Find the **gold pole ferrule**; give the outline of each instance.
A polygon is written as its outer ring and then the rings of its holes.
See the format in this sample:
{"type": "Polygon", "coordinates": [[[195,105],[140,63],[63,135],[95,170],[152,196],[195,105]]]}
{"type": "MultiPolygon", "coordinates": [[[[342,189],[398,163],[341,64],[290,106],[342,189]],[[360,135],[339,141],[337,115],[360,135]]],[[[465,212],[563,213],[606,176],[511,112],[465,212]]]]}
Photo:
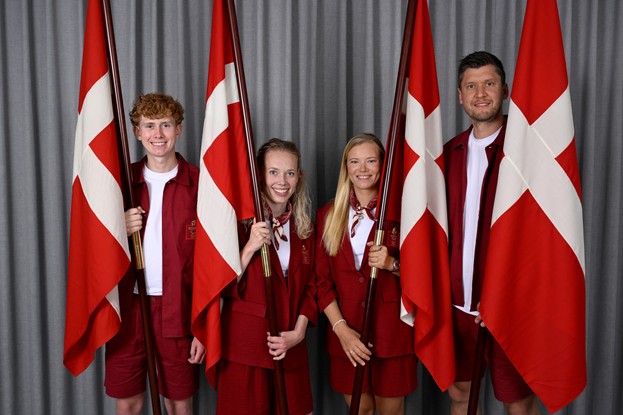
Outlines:
{"type": "Polygon", "coordinates": [[[263,244],[261,248],[261,255],[263,268],[264,276],[268,278],[269,277],[271,276],[270,258],[269,253],[268,246],[267,244],[263,244]]]}
{"type": "Polygon", "coordinates": [[[132,233],[133,249],[134,247],[136,269],[139,270],[144,269],[144,261],[141,238],[139,231],[132,233]]]}
{"type": "MultiPolygon", "coordinates": [[[[384,235],[384,231],[382,230],[377,230],[375,234],[374,243],[375,247],[376,246],[382,245],[384,235]]],[[[376,267],[372,267],[371,270],[370,278],[372,279],[376,279],[377,278],[378,268],[376,267]]]]}

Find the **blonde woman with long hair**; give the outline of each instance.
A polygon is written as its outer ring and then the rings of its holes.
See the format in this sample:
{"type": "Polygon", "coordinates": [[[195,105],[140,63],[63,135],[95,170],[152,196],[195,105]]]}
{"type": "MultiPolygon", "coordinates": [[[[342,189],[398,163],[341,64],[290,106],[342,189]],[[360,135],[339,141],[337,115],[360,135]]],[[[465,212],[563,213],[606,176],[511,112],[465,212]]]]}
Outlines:
{"type": "Polygon", "coordinates": [[[283,361],[289,415],[304,415],[312,412],[313,406],[305,335],[309,322],[315,324],[318,313],[315,298],[315,288],[312,265],[315,245],[310,202],[301,163],[301,154],[294,143],[273,138],[259,149],[257,156],[260,184],[267,222],[242,224],[240,232],[242,274],[223,293],[222,325],[222,356],[217,373],[217,414],[247,413],[268,415],[277,413],[274,385],[274,359],[283,361]],[[269,244],[272,278],[279,336],[270,336],[268,327],[265,285],[260,249],[264,243],[269,244]]]}
{"type": "Polygon", "coordinates": [[[383,245],[377,247],[372,243],[376,229],[376,205],[384,153],[383,145],[375,135],[363,133],[351,138],[344,149],[335,199],[319,211],[317,217],[316,280],[319,310],[323,310],[329,321],[327,332],[327,348],[330,359],[330,379],[332,388],[343,395],[349,407],[356,365],[366,366],[360,405],[360,414],[404,414],[404,397],[417,388],[417,360],[413,352],[413,332],[411,327],[400,321],[399,242],[399,224],[388,221],[383,245]],[[373,266],[379,269],[369,345],[363,344],[360,338],[370,270],[373,266]]]}

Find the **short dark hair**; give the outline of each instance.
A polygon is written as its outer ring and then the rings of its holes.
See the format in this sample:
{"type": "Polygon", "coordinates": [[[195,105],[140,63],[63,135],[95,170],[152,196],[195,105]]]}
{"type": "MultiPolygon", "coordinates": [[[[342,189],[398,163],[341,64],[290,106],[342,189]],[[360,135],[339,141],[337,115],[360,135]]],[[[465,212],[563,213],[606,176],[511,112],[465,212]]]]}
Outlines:
{"type": "Polygon", "coordinates": [[[504,68],[501,60],[491,53],[484,51],[477,51],[468,55],[461,59],[458,69],[458,87],[460,87],[464,73],[468,69],[476,69],[488,65],[493,65],[500,76],[503,84],[506,84],[506,77],[504,68]]]}

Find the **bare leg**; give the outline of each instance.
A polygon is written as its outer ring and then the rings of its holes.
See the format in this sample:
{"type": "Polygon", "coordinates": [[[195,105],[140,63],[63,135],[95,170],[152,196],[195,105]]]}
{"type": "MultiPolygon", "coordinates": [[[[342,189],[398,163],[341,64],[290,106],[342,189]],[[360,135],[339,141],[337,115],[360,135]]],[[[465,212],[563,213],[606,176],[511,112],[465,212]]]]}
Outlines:
{"type": "MultiPolygon", "coordinates": [[[[471,383],[470,381],[466,381],[462,382],[457,382],[450,386],[448,390],[451,401],[451,415],[465,415],[467,412],[469,402],[469,398],[471,383]]],[[[479,405],[476,413],[479,415],[482,413],[479,405]]]]}
{"type": "Polygon", "coordinates": [[[540,412],[536,398],[537,397],[533,394],[521,400],[510,403],[504,403],[505,411],[510,415],[540,415],[540,412]]]}
{"type": "MultiPolygon", "coordinates": [[[[375,409],[375,403],[374,398],[371,394],[367,393],[362,393],[361,396],[359,408],[359,415],[374,415],[375,409]]],[[[344,398],[350,409],[350,407],[352,396],[350,395],[344,395],[344,398]]]]}
{"type": "Polygon", "coordinates": [[[145,393],[144,392],[129,398],[117,399],[116,406],[116,411],[117,415],[140,415],[144,404],[145,393]]]}
{"type": "Polygon", "coordinates": [[[192,397],[184,400],[171,400],[166,398],[164,399],[166,410],[169,415],[192,415],[192,397]]]}
{"type": "Polygon", "coordinates": [[[404,397],[383,397],[375,396],[375,400],[377,409],[380,415],[404,415],[404,397]]]}

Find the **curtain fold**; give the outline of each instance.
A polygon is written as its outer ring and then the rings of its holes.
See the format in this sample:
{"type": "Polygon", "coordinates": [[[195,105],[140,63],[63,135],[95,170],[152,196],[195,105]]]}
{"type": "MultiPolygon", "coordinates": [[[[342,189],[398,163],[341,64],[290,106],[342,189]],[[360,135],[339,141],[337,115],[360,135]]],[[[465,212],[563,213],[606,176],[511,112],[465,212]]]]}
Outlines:
{"type": "MultiPolygon", "coordinates": [[[[86,0],[7,0],[0,7],[0,372],[0,413],[13,414],[114,414],[114,400],[105,396],[103,354],[101,350],[90,368],[76,379],[62,366],[69,216],[74,140],[86,5],[86,0]]],[[[342,149],[350,136],[366,130],[386,139],[392,106],[407,0],[266,0],[236,0],[253,127],[257,146],[272,137],[291,139],[299,145],[315,206],[323,205],[334,195],[342,149]]],[[[623,261],[620,254],[623,244],[623,116],[623,81],[620,74],[623,63],[623,6],[619,0],[558,0],[566,55],[583,192],[586,256],[588,386],[583,394],[559,415],[623,414],[623,315],[623,261]]],[[[193,164],[198,162],[205,101],[212,1],[174,0],[111,1],[125,110],[129,112],[136,95],[159,90],[177,97],[186,109],[184,130],[177,147],[193,164]]],[[[460,58],[475,50],[487,49],[503,60],[511,89],[526,1],[497,1],[429,0],[438,75],[444,136],[447,140],[467,127],[469,120],[458,103],[456,73],[460,58]]],[[[315,414],[344,413],[345,403],[328,385],[328,363],[324,348],[325,321],[308,332],[315,414]]],[[[448,396],[437,391],[429,375],[420,369],[420,388],[407,398],[407,413],[449,414],[448,396]]],[[[215,395],[204,379],[195,401],[196,414],[214,413],[215,395]]],[[[487,379],[483,390],[485,414],[502,413],[487,379]]],[[[143,155],[140,147],[131,135],[130,146],[133,161],[143,155]]]]}

